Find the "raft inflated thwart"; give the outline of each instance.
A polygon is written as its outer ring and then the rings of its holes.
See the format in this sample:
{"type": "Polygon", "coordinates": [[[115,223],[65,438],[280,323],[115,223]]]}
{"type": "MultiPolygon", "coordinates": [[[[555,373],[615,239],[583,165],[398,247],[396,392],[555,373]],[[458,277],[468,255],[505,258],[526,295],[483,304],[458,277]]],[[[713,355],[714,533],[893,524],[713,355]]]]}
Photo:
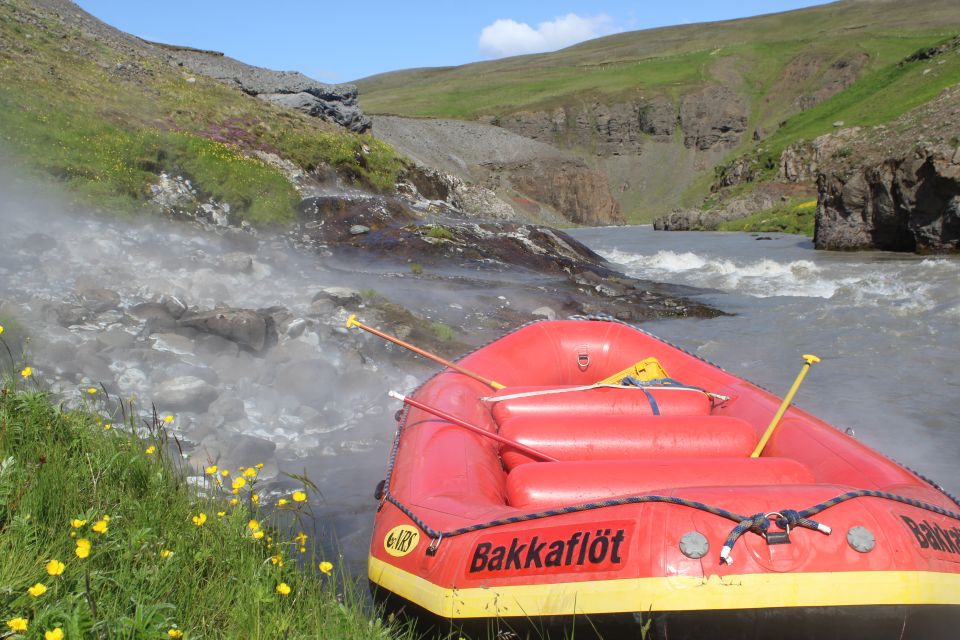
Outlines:
{"type": "Polygon", "coordinates": [[[436,375],[408,398],[431,410],[410,406],[402,412],[369,555],[369,576],[376,599],[450,628],[475,628],[479,633],[533,626],[537,637],[565,634],[574,625],[612,637],[623,636],[678,639],[741,638],[948,639],[960,624],[960,506],[941,490],[829,425],[792,406],[771,424],[781,402],[769,392],[631,326],[612,321],[570,320],[529,324],[460,360],[458,365],[504,384],[495,391],[478,379],[449,370],[436,375]],[[606,383],[643,362],[648,373],[613,387],[606,383]],[[751,457],[770,424],[774,425],[759,457],[751,457]]]}

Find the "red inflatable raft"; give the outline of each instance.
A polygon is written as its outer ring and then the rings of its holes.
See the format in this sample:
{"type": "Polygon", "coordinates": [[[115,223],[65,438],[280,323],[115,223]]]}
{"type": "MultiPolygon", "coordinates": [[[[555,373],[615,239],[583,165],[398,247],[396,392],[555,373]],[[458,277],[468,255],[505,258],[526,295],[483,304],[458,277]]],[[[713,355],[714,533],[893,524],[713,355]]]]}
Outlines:
{"type": "Polygon", "coordinates": [[[679,639],[883,638],[936,640],[960,637],[960,506],[945,492],[829,425],[794,407],[788,410],[759,457],[750,457],[781,401],[773,395],[636,328],[614,321],[570,320],[529,324],[457,362],[505,386],[500,391],[448,369],[425,383],[410,397],[502,438],[498,442],[420,409],[409,407],[398,415],[399,427],[376,520],[369,559],[369,578],[377,598],[460,631],[479,628],[482,635],[534,626],[538,638],[579,625],[593,635],[679,639]],[[594,386],[645,358],[653,358],[671,378],[639,380],[632,386],[594,386]],[[511,447],[516,442],[554,461],[511,447]]]}

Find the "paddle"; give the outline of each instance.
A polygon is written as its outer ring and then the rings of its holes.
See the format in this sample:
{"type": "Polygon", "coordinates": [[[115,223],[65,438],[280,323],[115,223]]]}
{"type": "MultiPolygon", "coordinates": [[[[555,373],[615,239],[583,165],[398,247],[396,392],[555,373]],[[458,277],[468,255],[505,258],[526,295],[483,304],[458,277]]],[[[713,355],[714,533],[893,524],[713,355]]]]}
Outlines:
{"type": "Polygon", "coordinates": [[[754,458],[759,457],[775,430],[801,384],[812,364],[820,362],[820,358],[814,355],[804,354],[803,358],[805,362],[801,370],[766,430],[750,457],[754,458]]]}
{"type": "Polygon", "coordinates": [[[465,375],[481,382],[496,390],[504,389],[505,386],[495,381],[488,379],[468,370],[440,357],[390,335],[373,328],[358,321],[355,314],[351,314],[348,318],[346,324],[347,328],[357,327],[361,329],[407,349],[465,375]]]}
{"type": "Polygon", "coordinates": [[[504,437],[459,419],[441,410],[405,396],[395,391],[390,391],[388,395],[408,405],[422,410],[456,425],[467,429],[483,436],[507,445],[521,452],[548,462],[557,462],[558,460],[546,454],[515,441],[504,437]]]}

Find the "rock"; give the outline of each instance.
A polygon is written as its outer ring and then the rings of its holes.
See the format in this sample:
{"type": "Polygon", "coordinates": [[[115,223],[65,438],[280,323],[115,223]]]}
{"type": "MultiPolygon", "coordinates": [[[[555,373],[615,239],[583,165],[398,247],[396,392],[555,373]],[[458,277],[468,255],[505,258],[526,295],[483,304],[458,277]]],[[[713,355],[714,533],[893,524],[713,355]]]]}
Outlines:
{"type": "Polygon", "coordinates": [[[618,202],[613,198],[606,176],[578,163],[559,160],[542,160],[518,165],[497,167],[509,173],[511,183],[516,190],[554,208],[570,221],[579,224],[591,225],[622,224],[624,220],[618,202]]]}
{"type": "Polygon", "coordinates": [[[640,130],[653,136],[668,137],[672,136],[677,122],[677,114],[675,104],[666,97],[657,97],[649,101],[641,103],[638,110],[638,119],[640,130]]]}
{"type": "Polygon", "coordinates": [[[556,312],[551,308],[546,306],[542,306],[537,308],[532,311],[532,315],[550,320],[555,320],[557,316],[556,312]]]}
{"type": "Polygon", "coordinates": [[[66,327],[83,324],[92,314],[90,310],[83,306],[66,303],[55,304],[54,310],[58,323],[62,326],[66,327]]]}
{"type": "Polygon", "coordinates": [[[943,147],[922,147],[905,156],[890,158],[878,164],[857,168],[851,171],[820,174],[818,178],[819,204],[817,212],[814,241],[816,247],[823,249],[874,249],[928,253],[960,252],[960,164],[953,161],[954,149],[943,147]]]}
{"type": "Polygon", "coordinates": [[[715,85],[710,85],[685,95],[681,101],[680,120],[684,135],[684,144],[689,148],[707,150],[717,146],[724,148],[731,148],[739,142],[741,133],[746,130],[748,109],[743,98],[729,89],[715,85]]]}
{"type": "Polygon", "coordinates": [[[249,254],[238,252],[230,252],[222,256],[221,261],[225,269],[238,273],[251,273],[253,269],[253,256],[249,254]]]}
{"type": "Polygon", "coordinates": [[[273,319],[268,315],[253,310],[222,307],[206,312],[189,313],[179,320],[180,326],[188,327],[225,338],[258,353],[276,343],[276,332],[273,319]]]}
{"type": "Polygon", "coordinates": [[[356,133],[362,133],[370,129],[371,123],[357,105],[357,88],[352,85],[330,85],[316,81],[298,72],[275,71],[246,64],[219,53],[179,47],[164,47],[170,58],[194,71],[238,88],[246,93],[335,123],[356,133]]]}
{"type": "Polygon", "coordinates": [[[169,311],[167,306],[161,303],[151,303],[142,303],[132,307],[127,311],[130,315],[140,320],[144,321],[144,334],[148,335],[159,332],[168,332],[172,331],[176,328],[177,324],[175,317],[169,311]]]}
{"type": "Polygon", "coordinates": [[[219,394],[216,388],[200,378],[193,376],[181,376],[166,381],[157,386],[152,400],[160,411],[191,411],[202,412],[206,410],[219,394]]]}
{"type": "Polygon", "coordinates": [[[173,318],[178,319],[187,311],[187,305],[177,297],[173,296],[165,296],[161,298],[161,303],[167,311],[173,318]]]}
{"type": "Polygon", "coordinates": [[[117,292],[106,289],[92,287],[88,288],[84,287],[78,293],[81,303],[84,307],[95,313],[100,313],[108,310],[117,308],[120,304],[121,300],[120,296],[117,292]]]}
{"type": "Polygon", "coordinates": [[[365,225],[355,224],[350,227],[349,231],[351,235],[359,235],[368,233],[372,230],[365,225]]]}

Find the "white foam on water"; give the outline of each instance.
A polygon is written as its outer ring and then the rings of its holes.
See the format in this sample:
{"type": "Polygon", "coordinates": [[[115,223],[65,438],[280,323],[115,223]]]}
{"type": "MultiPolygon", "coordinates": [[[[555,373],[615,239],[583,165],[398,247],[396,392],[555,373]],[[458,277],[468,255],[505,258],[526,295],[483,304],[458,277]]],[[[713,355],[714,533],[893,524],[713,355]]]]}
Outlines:
{"type": "Polygon", "coordinates": [[[661,280],[682,284],[720,289],[757,297],[788,296],[831,298],[840,284],[836,281],[822,276],[823,269],[810,260],[801,260],[781,262],[767,258],[751,261],[737,261],[732,259],[703,256],[693,252],[676,252],[663,249],[652,255],[635,254],[616,249],[601,254],[610,261],[623,265],[630,274],[644,279],[661,280]]]}

